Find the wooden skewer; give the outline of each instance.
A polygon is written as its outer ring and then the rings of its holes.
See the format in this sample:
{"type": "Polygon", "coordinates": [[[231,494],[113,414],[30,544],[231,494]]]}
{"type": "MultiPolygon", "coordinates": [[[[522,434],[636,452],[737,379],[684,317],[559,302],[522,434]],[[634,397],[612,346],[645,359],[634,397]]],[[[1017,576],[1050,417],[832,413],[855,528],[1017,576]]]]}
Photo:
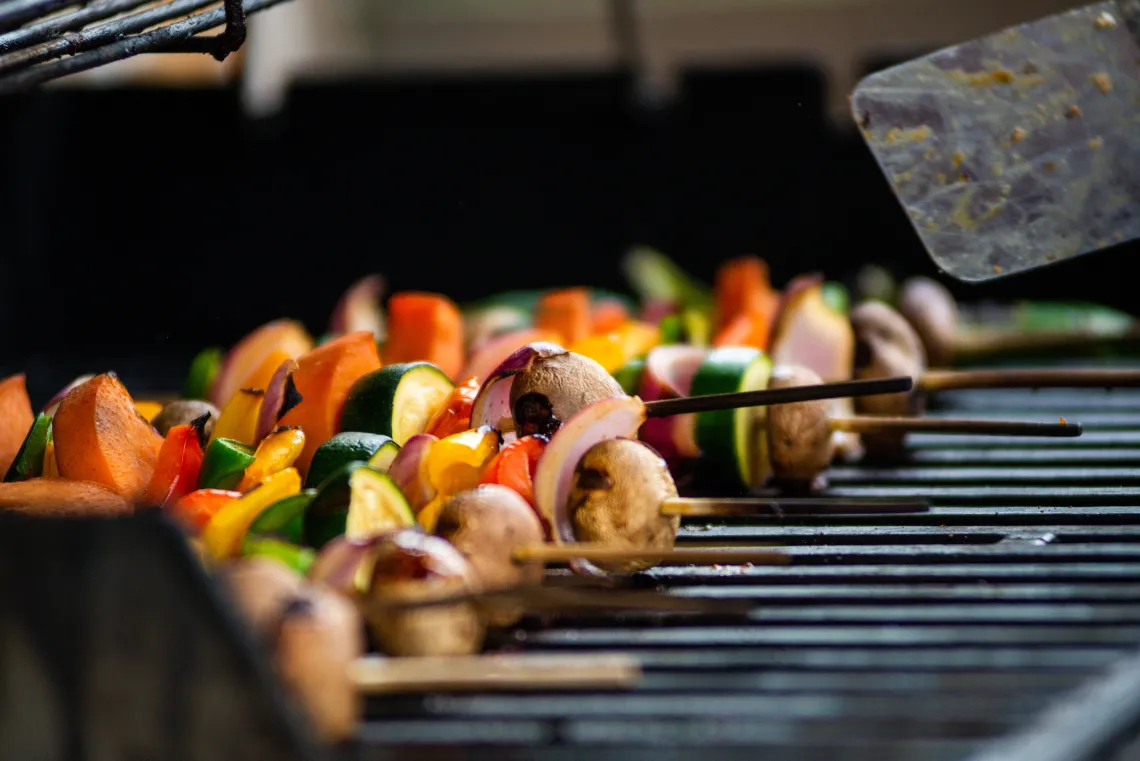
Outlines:
{"type": "Polygon", "coordinates": [[[830,399],[903,393],[911,391],[915,382],[909,375],[890,378],[837,382],[784,388],[687,397],[645,402],[646,417],[665,417],[674,415],[783,404],[830,399]]]}
{"type": "Polygon", "coordinates": [[[850,417],[833,418],[829,421],[834,430],[855,433],[879,433],[892,431],[911,432],[924,432],[946,434],[970,434],[1039,437],[1079,437],[1083,430],[1082,424],[1063,422],[1058,424],[1026,422],[903,417],[854,416],[850,417]]]}
{"type": "MultiPolygon", "coordinates": [[[[887,378],[837,382],[803,386],[687,397],[645,402],[645,413],[647,417],[665,417],[677,415],[752,407],[758,407],[828,399],[880,395],[910,392],[914,386],[914,379],[909,376],[887,378]]],[[[514,422],[512,417],[502,417],[497,428],[504,433],[514,432],[514,422]]]]}
{"type": "Polygon", "coordinates": [[[766,549],[740,548],[703,548],[695,549],[675,548],[664,551],[634,550],[587,543],[561,545],[540,545],[522,546],[515,548],[513,555],[515,562],[569,562],[575,560],[584,560],[594,562],[613,562],[649,560],[659,563],[706,565],[728,564],[783,565],[790,562],[789,556],[784,553],[766,549]]]}
{"type": "Polygon", "coordinates": [[[1013,369],[969,371],[937,370],[926,371],[918,380],[918,388],[929,391],[995,388],[1088,388],[1140,387],[1140,370],[1064,369],[1013,369]]]}
{"type": "Polygon", "coordinates": [[[781,516],[818,515],[903,514],[930,512],[930,503],[924,499],[868,499],[864,500],[845,498],[724,498],[688,498],[680,497],[666,500],[662,505],[661,513],[670,516],[751,516],[762,514],[781,516]]]}
{"type": "Polygon", "coordinates": [[[954,336],[954,356],[978,356],[1039,349],[1055,349],[1078,348],[1096,345],[1110,345],[1140,340],[1140,327],[1132,325],[1118,331],[1061,330],[1053,331],[1024,331],[981,329],[961,331],[954,336]]]}
{"type": "Polygon", "coordinates": [[[359,690],[367,694],[438,691],[464,691],[582,689],[623,688],[635,685],[642,673],[640,662],[629,655],[619,654],[590,653],[586,654],[524,654],[468,656],[388,658],[373,656],[358,658],[350,667],[351,678],[359,690]]]}

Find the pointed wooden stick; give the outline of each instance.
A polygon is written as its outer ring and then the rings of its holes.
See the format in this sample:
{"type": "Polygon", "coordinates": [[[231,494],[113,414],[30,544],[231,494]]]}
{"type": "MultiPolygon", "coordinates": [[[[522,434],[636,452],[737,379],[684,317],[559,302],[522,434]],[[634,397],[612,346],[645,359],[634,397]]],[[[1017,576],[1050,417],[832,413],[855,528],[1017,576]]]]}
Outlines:
{"type": "Polygon", "coordinates": [[[682,564],[705,565],[729,564],[784,565],[790,562],[789,556],[784,553],[762,548],[676,548],[664,551],[634,550],[587,543],[561,545],[536,545],[515,547],[513,556],[516,563],[539,562],[549,563],[582,560],[594,562],[614,562],[647,560],[662,564],[682,564]]]}
{"type": "Polygon", "coordinates": [[[658,417],[751,407],[767,406],[828,399],[891,394],[910,391],[913,387],[914,381],[909,375],[890,378],[839,382],[783,388],[688,397],[645,402],[646,417],[658,417]]]}
{"type": "Polygon", "coordinates": [[[623,654],[587,653],[583,654],[504,654],[471,656],[386,658],[379,656],[369,656],[357,659],[350,667],[351,679],[360,691],[367,694],[410,692],[443,692],[508,690],[512,691],[622,688],[632,686],[641,677],[641,666],[636,658],[623,654]]]}
{"type": "Polygon", "coordinates": [[[986,329],[963,330],[954,336],[954,356],[980,356],[1022,351],[1046,349],[1073,349],[1101,345],[1116,345],[1140,340],[1140,327],[1133,325],[1118,331],[1065,330],[1047,331],[1025,331],[986,329]]]}
{"type": "Polygon", "coordinates": [[[935,370],[926,371],[918,380],[918,388],[929,391],[1001,388],[1087,388],[1140,387],[1140,370],[1070,369],[1012,369],[1008,370],[983,370],[969,371],[935,370]]]}
{"type": "Polygon", "coordinates": [[[779,516],[817,515],[904,514],[929,512],[931,506],[927,500],[918,498],[910,499],[798,498],[691,498],[679,497],[666,500],[662,505],[661,513],[668,516],[739,516],[772,515],[779,516]]]}
{"type": "Polygon", "coordinates": [[[963,434],[998,435],[1036,437],[1080,437],[1083,429],[1081,424],[1064,422],[1058,424],[1008,421],[900,417],[855,416],[851,417],[833,418],[829,421],[833,430],[855,433],[878,433],[894,431],[911,433],[920,432],[956,435],[963,434]]]}
{"type": "MultiPolygon", "coordinates": [[[[646,417],[666,417],[675,415],[794,403],[798,402],[911,392],[915,381],[909,375],[889,378],[838,382],[794,387],[696,396],[644,402],[646,417]]],[[[501,432],[508,433],[515,431],[513,418],[506,416],[501,418],[497,427],[501,432]]]]}

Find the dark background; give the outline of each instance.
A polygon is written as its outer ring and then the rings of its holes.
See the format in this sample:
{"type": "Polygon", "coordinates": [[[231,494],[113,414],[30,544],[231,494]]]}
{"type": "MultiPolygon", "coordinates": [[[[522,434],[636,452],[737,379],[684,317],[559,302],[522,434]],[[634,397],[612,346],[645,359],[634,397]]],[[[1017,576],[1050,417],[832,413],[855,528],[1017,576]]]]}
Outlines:
{"type": "MultiPolygon", "coordinates": [[[[236,90],[53,90],[0,100],[0,374],[25,370],[36,403],[77,374],[116,368],[136,392],[176,388],[191,356],[205,344],[230,344],[254,326],[281,315],[299,318],[318,334],[342,288],[365,272],[382,271],[393,289],[437,290],[463,301],[508,288],[585,284],[624,289],[618,258],[635,242],[654,245],[707,281],[723,257],[754,252],[768,259],[777,285],[800,272],[818,269],[839,280],[870,260],[904,273],[937,274],[852,125],[833,126],[825,116],[825,80],[819,71],[792,63],[784,66],[688,71],[678,100],[665,108],[638,107],[623,74],[447,79],[365,80],[295,87],[283,112],[267,122],[244,118],[236,90]]],[[[1134,299],[1126,281],[1110,276],[1136,248],[1125,248],[981,287],[948,282],[963,298],[1089,298],[1130,310],[1134,299]]]]}

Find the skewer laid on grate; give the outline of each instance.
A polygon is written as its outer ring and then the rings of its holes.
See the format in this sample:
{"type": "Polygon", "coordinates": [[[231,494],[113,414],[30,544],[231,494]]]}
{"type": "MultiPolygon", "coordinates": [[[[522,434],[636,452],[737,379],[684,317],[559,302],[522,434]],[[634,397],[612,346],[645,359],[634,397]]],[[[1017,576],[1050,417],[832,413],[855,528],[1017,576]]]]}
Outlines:
{"type": "Polygon", "coordinates": [[[16,92],[59,78],[145,53],[206,53],[221,61],[240,48],[246,39],[246,16],[277,4],[284,0],[122,0],[97,0],[81,3],[70,0],[11,0],[0,4],[0,93],[16,92]],[[222,31],[211,36],[203,33],[220,27],[222,31]]]}

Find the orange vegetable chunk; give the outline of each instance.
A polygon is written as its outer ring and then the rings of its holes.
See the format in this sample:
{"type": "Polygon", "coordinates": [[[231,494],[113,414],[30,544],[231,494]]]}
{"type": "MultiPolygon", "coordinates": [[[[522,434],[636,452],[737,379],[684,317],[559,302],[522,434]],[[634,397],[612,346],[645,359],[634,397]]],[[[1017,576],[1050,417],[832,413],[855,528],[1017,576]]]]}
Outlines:
{"type": "Polygon", "coordinates": [[[133,511],[132,505],[114,490],[98,483],[57,478],[35,478],[24,481],[0,483],[0,510],[12,510],[30,515],[45,517],[110,517],[127,514],[133,511]]]}
{"type": "Polygon", "coordinates": [[[53,437],[58,468],[61,478],[95,482],[108,487],[133,504],[144,494],[152,475],[164,439],[138,412],[128,391],[113,373],[105,373],[94,377],[72,390],[61,402],[53,420],[53,437]]]}
{"type": "Polygon", "coordinates": [[[318,447],[338,432],[340,414],[351,386],[362,376],[381,367],[381,362],[373,334],[367,331],[357,331],[332,340],[316,348],[298,359],[298,367],[293,376],[293,381],[303,400],[280,419],[279,426],[300,426],[305,434],[304,449],[294,465],[305,475],[313,456],[318,447]]]}
{"type": "Polygon", "coordinates": [[[11,465],[34,421],[31,404],[26,389],[26,380],[24,374],[17,374],[0,381],[0,473],[6,473],[11,465]]]}
{"type": "Polygon", "coordinates": [[[536,328],[553,331],[561,336],[566,345],[573,344],[589,335],[593,327],[593,316],[591,310],[590,296],[587,288],[579,287],[551,291],[543,294],[537,302],[534,323],[536,328]]]}
{"type": "Polygon", "coordinates": [[[384,349],[385,361],[390,364],[420,361],[426,361],[435,365],[454,380],[464,365],[464,332],[461,313],[455,303],[440,294],[417,292],[403,292],[392,295],[388,303],[388,334],[384,349]]]}

